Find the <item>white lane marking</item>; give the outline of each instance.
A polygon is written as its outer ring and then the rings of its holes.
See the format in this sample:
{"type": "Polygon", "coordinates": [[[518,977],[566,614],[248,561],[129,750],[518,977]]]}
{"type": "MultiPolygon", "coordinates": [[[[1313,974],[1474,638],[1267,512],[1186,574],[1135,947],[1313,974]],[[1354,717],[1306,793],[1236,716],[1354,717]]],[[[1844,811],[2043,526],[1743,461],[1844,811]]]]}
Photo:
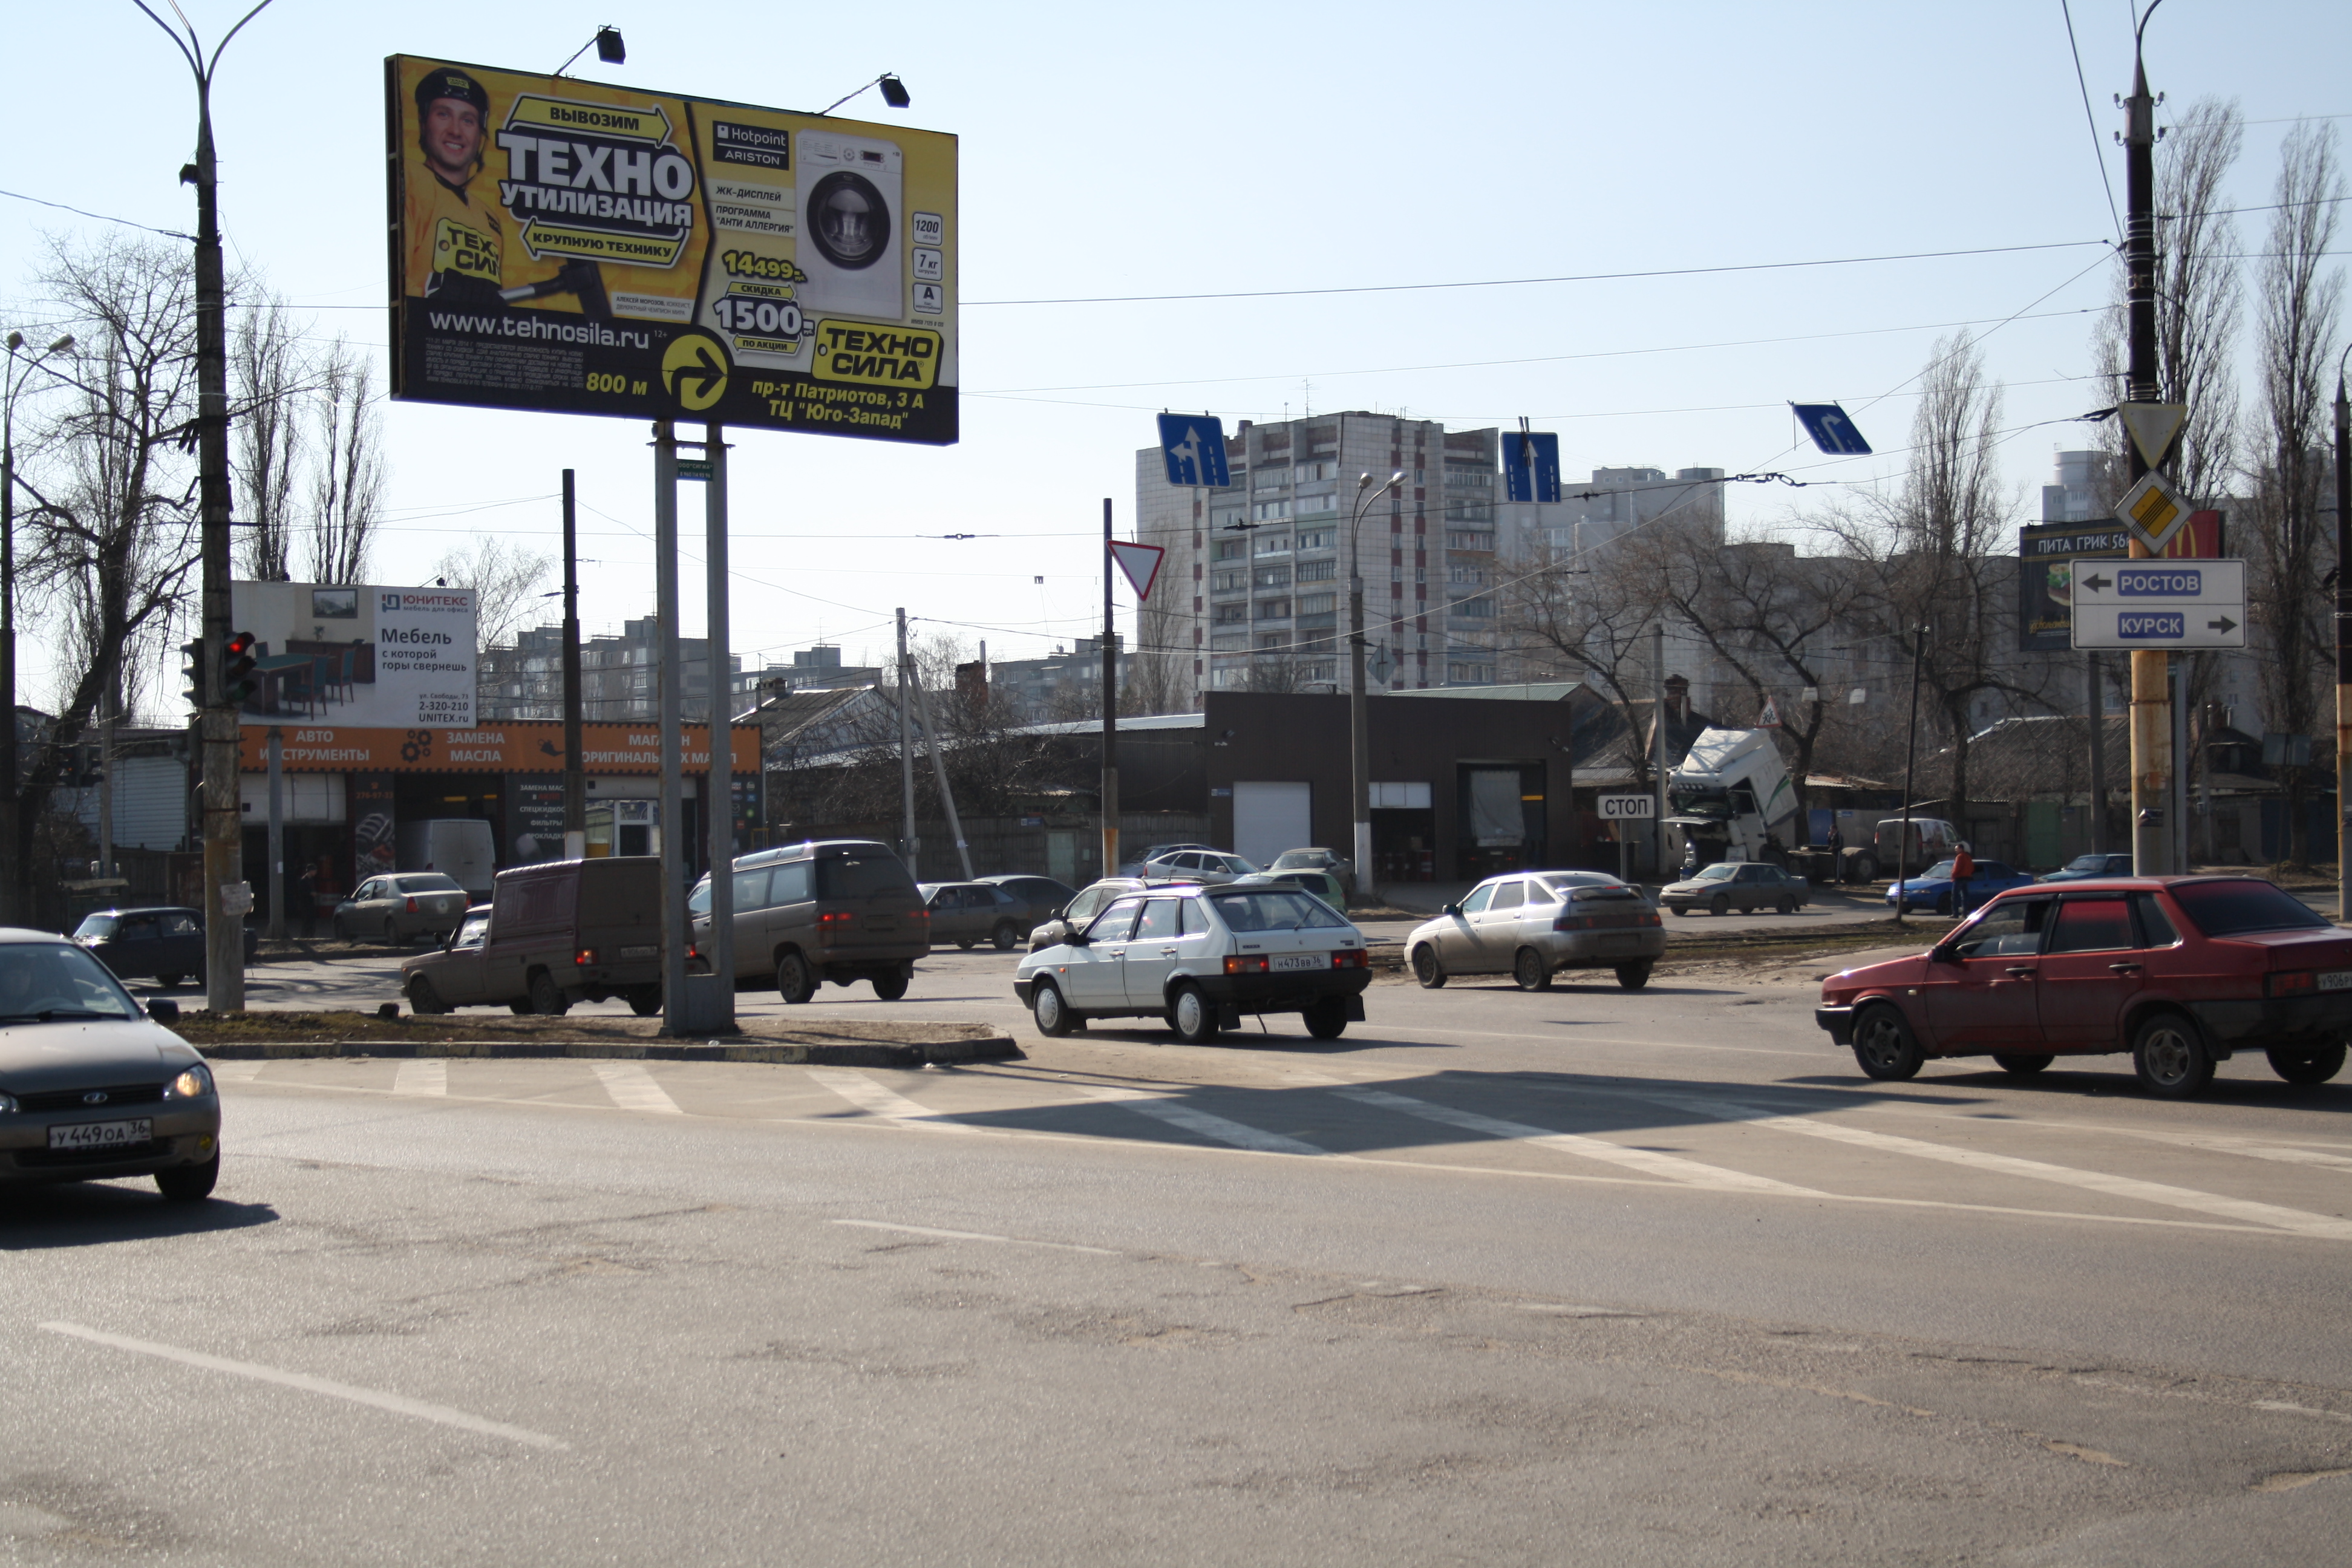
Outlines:
{"type": "Polygon", "coordinates": [[[396,1095],[446,1097],[447,1093],[447,1064],[446,1058],[404,1059],[398,1066],[392,1092],[396,1095]]]}
{"type": "Polygon", "coordinates": [[[1887,1134],[1802,1116],[1780,1115],[1758,1107],[1682,1095],[1646,1094],[1632,1096],[1735,1121],[1989,1172],[2053,1183],[2144,1203],[2205,1213],[2315,1237],[2352,1240],[2352,1221],[2158,1183],[1887,1134]]]}
{"type": "Polygon", "coordinates": [[[257,1079],[266,1062],[261,1060],[247,1060],[227,1062],[213,1061],[208,1063],[217,1081],[236,1083],[250,1082],[257,1079]]]}
{"type": "Polygon", "coordinates": [[[1090,1085],[1073,1085],[1081,1094],[1098,1101],[1114,1104],[1213,1141],[1255,1152],[1323,1156],[1329,1152],[1296,1138],[1255,1128],[1175,1101],[1169,1097],[1136,1089],[1090,1085]]]}
{"type": "Polygon", "coordinates": [[[69,1322],[51,1321],[37,1325],[45,1331],[125,1351],[299,1390],[541,1447],[564,1450],[569,1445],[552,1436],[479,1417],[456,1409],[300,1373],[292,1372],[102,1331],[69,1322]]]}
{"type": "Polygon", "coordinates": [[[614,1104],[624,1110],[666,1114],[684,1114],[669,1095],[655,1081],[647,1068],[641,1062],[623,1060],[599,1060],[591,1066],[614,1104]]]}
{"type": "Polygon", "coordinates": [[[904,1225],[867,1220],[840,1218],[830,1221],[834,1225],[947,1239],[967,1240],[1069,1251],[1099,1256],[1121,1256],[1114,1249],[990,1234],[904,1225]]]}
{"type": "Polygon", "coordinates": [[[1569,1133],[1499,1119],[1377,1089],[1347,1088],[1333,1091],[1340,1098],[1479,1133],[1616,1164],[1677,1184],[1711,1189],[1818,1197],[1823,1194],[1808,1188],[1654,1151],[1629,1147],[1594,1137],[1569,1133]]]}
{"type": "Polygon", "coordinates": [[[807,1076],[871,1115],[902,1125],[954,1132],[971,1132],[977,1130],[958,1123],[857,1072],[812,1068],[807,1076]]]}

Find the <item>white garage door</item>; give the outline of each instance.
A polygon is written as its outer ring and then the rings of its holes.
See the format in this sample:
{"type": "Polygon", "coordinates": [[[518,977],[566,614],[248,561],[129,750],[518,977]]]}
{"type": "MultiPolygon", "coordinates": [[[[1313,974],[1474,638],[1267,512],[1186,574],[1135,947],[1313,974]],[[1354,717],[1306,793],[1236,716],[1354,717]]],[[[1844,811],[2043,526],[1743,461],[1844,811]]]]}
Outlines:
{"type": "Polygon", "coordinates": [[[1312,846],[1311,785],[1305,782],[1236,782],[1234,786],[1234,838],[1233,851],[1262,868],[1270,865],[1275,857],[1288,849],[1312,846]]]}

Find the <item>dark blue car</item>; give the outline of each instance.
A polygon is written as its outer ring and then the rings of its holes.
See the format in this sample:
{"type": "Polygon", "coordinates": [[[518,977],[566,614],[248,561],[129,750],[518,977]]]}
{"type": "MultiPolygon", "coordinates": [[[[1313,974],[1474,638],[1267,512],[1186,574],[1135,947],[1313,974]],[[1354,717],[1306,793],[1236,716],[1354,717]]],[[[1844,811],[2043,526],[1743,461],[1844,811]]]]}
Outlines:
{"type": "Polygon", "coordinates": [[[2128,853],[2091,853],[2079,856],[2059,869],[2042,876],[2040,880],[2045,882],[2061,882],[2101,877],[2129,877],[2133,875],[2133,856],[2128,853]]]}
{"type": "Polygon", "coordinates": [[[1921,875],[1894,882],[1885,897],[1890,908],[1900,910],[1927,909],[1939,914],[1958,914],[1979,907],[1998,893],[2032,884],[2036,879],[2000,862],[1979,858],[1968,886],[1965,909],[1957,906],[1951,873],[1955,863],[1949,858],[1939,861],[1921,875]]]}

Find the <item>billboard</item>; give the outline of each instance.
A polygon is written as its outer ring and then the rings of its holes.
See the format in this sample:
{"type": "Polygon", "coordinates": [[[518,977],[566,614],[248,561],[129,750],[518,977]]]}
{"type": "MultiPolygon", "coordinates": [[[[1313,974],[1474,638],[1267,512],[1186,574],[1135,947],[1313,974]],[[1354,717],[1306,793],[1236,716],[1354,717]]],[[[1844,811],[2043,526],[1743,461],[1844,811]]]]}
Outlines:
{"type": "Polygon", "coordinates": [[[477,649],[475,594],[469,589],[237,581],[231,585],[232,622],[258,639],[254,690],[241,706],[241,720],[250,724],[301,722],[369,727],[470,726],[475,719],[477,649]]]}
{"type": "Polygon", "coordinates": [[[709,422],[943,445],[957,440],[955,263],[958,141],[952,135],[404,56],[385,60],[394,398],[538,411],[709,422]]]}
{"type": "MultiPolygon", "coordinates": [[[[2021,652],[2064,652],[2072,647],[2072,559],[2122,557],[2128,554],[2129,536],[2122,521],[2109,518],[2090,521],[2028,525],[2021,529],[2018,582],[2018,647],[2021,652]]],[[[2166,559],[2221,557],[2225,541],[2224,514],[2215,510],[2193,511],[2162,552],[2166,559]]]]}

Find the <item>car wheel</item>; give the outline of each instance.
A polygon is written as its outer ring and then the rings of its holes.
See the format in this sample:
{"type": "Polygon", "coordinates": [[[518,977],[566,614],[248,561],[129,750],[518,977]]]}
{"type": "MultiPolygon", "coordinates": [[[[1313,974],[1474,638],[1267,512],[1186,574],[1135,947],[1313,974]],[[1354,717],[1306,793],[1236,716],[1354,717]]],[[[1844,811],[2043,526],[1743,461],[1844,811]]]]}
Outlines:
{"type": "Polygon", "coordinates": [[[2185,1099],[2203,1091],[2213,1076],[2215,1063],[2195,1025],[2181,1014],[2159,1011],[2144,1019],[2135,1031],[2132,1050],[2135,1070],[2144,1089],[2162,1098],[2185,1099]]]}
{"type": "Polygon", "coordinates": [[[440,998],[428,977],[421,974],[412,977],[407,988],[407,996],[413,1013],[418,1016],[442,1015],[449,1010],[440,998]]]}
{"type": "Polygon", "coordinates": [[[1000,922],[992,932],[991,939],[993,947],[1000,952],[1013,951],[1019,940],[1020,932],[1010,921],[1000,922]]]}
{"type": "Polygon", "coordinates": [[[874,976],[871,982],[876,995],[881,1000],[893,1001],[901,999],[907,994],[910,977],[904,970],[874,976]]]}
{"type": "Polygon", "coordinates": [[[165,989],[176,988],[184,976],[177,973],[157,974],[155,978],[159,986],[165,989]]]}
{"type": "Polygon", "coordinates": [[[511,1014],[518,1016],[530,1016],[533,1011],[532,1002],[527,997],[509,1000],[508,1005],[511,1014]]]}
{"type": "Polygon", "coordinates": [[[1429,989],[1442,988],[1446,983],[1447,975],[1433,947],[1424,944],[1414,949],[1411,960],[1415,978],[1422,987],[1429,989]]]}
{"type": "Polygon", "coordinates": [[[1040,1033],[1049,1037],[1066,1037],[1082,1026],[1082,1021],[1066,1004],[1057,988],[1052,983],[1040,981],[1033,993],[1032,1008],[1033,1016],[1040,1033]]]}
{"type": "Polygon", "coordinates": [[[628,1001],[634,1014],[638,1016],[649,1016],[662,1011],[663,996],[659,988],[649,986],[637,989],[629,995],[628,1001]]]}
{"type": "Polygon", "coordinates": [[[1196,1045],[1211,1042],[1218,1033],[1217,1010],[1197,985],[1187,984],[1178,988],[1169,1011],[1170,1026],[1184,1043],[1196,1045]]]}
{"type": "Polygon", "coordinates": [[[1616,965],[1615,972],[1618,982],[1622,989],[1634,992],[1643,989],[1650,980],[1654,965],[1649,961],[1616,965]]]}
{"type": "Polygon", "coordinates": [[[960,951],[970,951],[975,944],[975,939],[970,938],[957,939],[956,944],[960,951]]]}
{"type": "Polygon", "coordinates": [[[1325,997],[1303,1010],[1303,1019],[1309,1033],[1314,1038],[1327,1040],[1339,1038],[1343,1034],[1349,1022],[1345,999],[1338,997],[1325,997]]]}
{"type": "Polygon", "coordinates": [[[1727,915],[1729,909],[1727,896],[1718,893],[1712,900],[1709,906],[1711,914],[1717,917],[1723,917],[1727,915]]]}
{"type": "Polygon", "coordinates": [[[1513,973],[1514,983],[1523,991],[1544,991],[1551,988],[1553,975],[1550,964],[1532,948],[1521,948],[1515,956],[1513,973]]]}
{"type": "Polygon", "coordinates": [[[195,1202],[209,1197],[215,1186],[219,1171],[219,1156],[216,1151],[211,1159],[201,1164],[173,1166],[157,1172],[154,1178],[160,1193],[165,1200],[174,1202],[195,1202]]]}
{"type": "Polygon", "coordinates": [[[2331,1080],[2343,1068],[2347,1053],[2345,1045],[2338,1043],[2307,1049],[2273,1048],[2267,1053],[2273,1070],[2282,1079],[2294,1085],[2316,1085],[2331,1080]]]}
{"type": "Polygon", "coordinates": [[[1789,915],[1796,912],[1797,905],[1793,900],[1784,895],[1776,903],[1776,913],[1782,915],[1789,915]]]}
{"type": "Polygon", "coordinates": [[[569,1000],[556,984],[548,972],[541,970],[531,975],[529,984],[530,1011],[533,1014],[545,1016],[561,1016],[568,1011],[569,1000]]]}
{"type": "Polygon", "coordinates": [[[776,970],[776,985],[783,1002],[789,1005],[805,1004],[815,994],[819,984],[804,960],[798,952],[786,952],[779,958],[776,970]]]}
{"type": "Polygon", "coordinates": [[[1917,1075],[1926,1056],[1910,1027],[1896,1008],[1883,1005],[1868,1009],[1856,1023],[1853,1049],[1859,1066],[1869,1078],[1885,1081],[1905,1081],[1917,1075]]]}
{"type": "Polygon", "coordinates": [[[1674,912],[1680,916],[1688,917],[1694,912],[1689,905],[1673,906],[1674,912]]]}
{"type": "Polygon", "coordinates": [[[1997,1065],[2012,1077],[2028,1078],[2041,1073],[2050,1066],[2055,1058],[2052,1054],[2035,1053],[1993,1053],[1993,1059],[1997,1065]]]}
{"type": "Polygon", "coordinates": [[[385,944],[397,947],[404,944],[394,921],[388,916],[383,925],[383,940],[385,944]]]}

